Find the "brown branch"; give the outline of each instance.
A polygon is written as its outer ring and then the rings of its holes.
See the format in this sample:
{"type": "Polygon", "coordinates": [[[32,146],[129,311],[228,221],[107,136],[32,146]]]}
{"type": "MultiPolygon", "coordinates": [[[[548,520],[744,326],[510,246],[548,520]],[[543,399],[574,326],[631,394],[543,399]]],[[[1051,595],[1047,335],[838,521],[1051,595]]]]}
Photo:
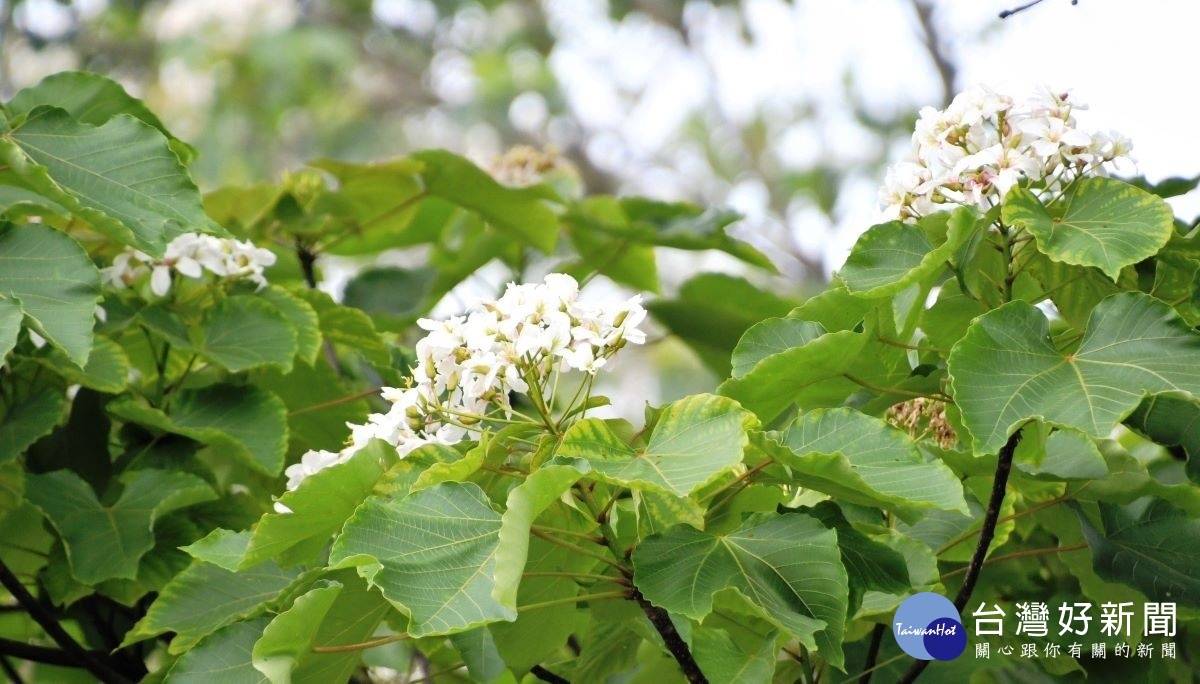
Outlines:
{"type": "Polygon", "coordinates": [[[886,629],[885,625],[881,623],[876,625],[873,630],[866,660],[865,659],[864,668],[858,680],[858,684],[869,684],[872,674],[875,669],[879,654],[881,649],[884,633],[886,629]]]}
{"type": "MultiPolygon", "coordinates": [[[[24,660],[70,668],[82,668],[85,666],[64,650],[55,648],[30,644],[20,641],[0,637],[0,655],[13,657],[24,660]]],[[[104,655],[99,652],[92,652],[93,656],[100,658],[104,655]]]]}
{"type": "MultiPolygon", "coordinates": [[[[1022,438],[1022,429],[1017,429],[1008,439],[999,451],[993,486],[981,528],[978,543],[967,567],[963,583],[953,603],[961,614],[970,599],[983,566],[995,532],[1006,491],[1015,451],[1022,438]]],[[[899,681],[902,684],[910,684],[918,678],[931,661],[918,660],[906,671],[899,681]]]]}
{"type": "Polygon", "coordinates": [[[51,639],[61,647],[65,656],[82,668],[87,670],[104,684],[125,684],[131,681],[115,670],[98,655],[85,649],[69,634],[65,631],[56,618],[45,609],[28,591],[21,582],[4,563],[0,560],[0,584],[24,607],[28,613],[42,628],[51,639]]]}
{"type": "Polygon", "coordinates": [[[696,662],[687,644],[678,632],[666,611],[653,605],[635,588],[633,597],[662,638],[668,650],[679,664],[687,681],[691,684],[708,684],[708,680],[696,662]]]}
{"type": "Polygon", "coordinates": [[[942,106],[948,106],[954,97],[957,78],[957,69],[945,53],[942,39],[933,17],[934,9],[928,0],[911,0],[921,31],[922,42],[934,65],[940,81],[942,106]]]}

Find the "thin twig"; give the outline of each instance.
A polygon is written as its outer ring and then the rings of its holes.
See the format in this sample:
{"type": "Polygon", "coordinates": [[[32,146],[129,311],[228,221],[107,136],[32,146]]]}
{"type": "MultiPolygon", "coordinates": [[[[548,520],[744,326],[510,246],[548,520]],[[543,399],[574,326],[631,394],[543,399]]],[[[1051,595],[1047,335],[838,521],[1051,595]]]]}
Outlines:
{"type": "Polygon", "coordinates": [[[547,533],[555,533],[582,539],[598,545],[606,545],[607,542],[603,536],[590,534],[576,531],[535,524],[531,525],[531,529],[547,533]]]}
{"type": "Polygon", "coordinates": [[[609,599],[628,599],[629,595],[628,590],[611,591],[572,596],[519,606],[517,608],[518,612],[524,612],[565,605],[570,605],[575,603],[609,599]]]}
{"type": "Polygon", "coordinates": [[[957,77],[957,69],[946,55],[940,33],[934,21],[933,16],[934,8],[925,0],[913,0],[913,5],[922,33],[922,42],[935,66],[940,82],[943,107],[948,106],[954,97],[957,77]]]}
{"type": "MultiPolygon", "coordinates": [[[[1041,3],[1044,0],[1031,0],[1031,1],[1012,9],[1005,10],[1001,11],[998,15],[1000,19],[1005,19],[1023,11],[1031,8],[1041,3]]],[[[1070,0],[1073,6],[1078,4],[1078,0],[1070,0]]]]}
{"type": "Polygon", "coordinates": [[[629,571],[616,561],[610,559],[606,556],[596,553],[577,545],[555,537],[536,529],[532,529],[530,534],[550,543],[560,546],[583,556],[589,557],[612,566],[624,574],[629,571]]]}
{"type": "Polygon", "coordinates": [[[381,388],[375,387],[364,391],[292,410],[288,412],[288,416],[292,416],[317,411],[347,403],[379,394],[381,388]]]}
{"type": "Polygon", "coordinates": [[[311,650],[315,653],[341,653],[365,650],[389,644],[408,639],[409,634],[395,634],[366,641],[342,645],[326,646],[314,646],[311,650]]]}
{"type": "MultiPolygon", "coordinates": [[[[987,565],[1008,560],[1064,553],[1087,549],[1086,542],[1068,546],[1036,548],[1019,551],[986,559],[983,564],[987,565]]],[[[941,575],[941,581],[965,573],[968,569],[968,565],[941,575]]]]}

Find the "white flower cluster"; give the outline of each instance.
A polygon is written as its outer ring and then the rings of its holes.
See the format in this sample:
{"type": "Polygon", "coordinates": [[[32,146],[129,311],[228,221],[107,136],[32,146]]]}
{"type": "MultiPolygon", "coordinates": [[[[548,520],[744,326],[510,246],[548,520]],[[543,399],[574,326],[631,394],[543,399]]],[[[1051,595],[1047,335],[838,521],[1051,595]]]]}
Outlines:
{"type": "Polygon", "coordinates": [[[221,278],[246,279],[262,287],[266,285],[264,269],[274,264],[277,256],[269,250],[257,247],[248,241],[240,241],[196,233],[186,233],[178,236],[167,245],[163,258],[157,259],[135,249],[128,248],[115,257],[112,266],[102,270],[102,277],[105,283],[120,289],[126,288],[149,272],[152,293],[163,297],[169,292],[172,281],[172,271],[191,279],[199,279],[207,271],[221,278]]]}
{"type": "Polygon", "coordinates": [[[910,220],[958,205],[974,206],[984,211],[1001,204],[1010,188],[1023,182],[1043,199],[1054,197],[1079,176],[1103,174],[1105,163],[1128,159],[1131,142],[1119,133],[1089,133],[1078,128],[1072,111],[1085,108],[1069,100],[1069,94],[1043,91],[1019,104],[1010,96],[979,87],[960,93],[944,111],[929,107],[922,109],[913,135],[911,156],[889,169],[881,196],[885,220],[910,220]]]}
{"type": "Polygon", "coordinates": [[[510,284],[499,299],[482,301],[467,314],[442,321],[423,319],[417,324],[428,333],[416,344],[417,365],[413,370],[413,384],[406,388],[384,388],[380,395],[392,405],[386,413],[371,414],[364,425],[350,424],[349,444],[340,452],[312,451],[286,470],[289,491],[317,471],[348,459],[375,438],[394,446],[401,458],[425,443],[452,445],[462,440],[470,428],[498,410],[511,417],[510,392],[526,394],[543,403],[557,373],[573,370],[594,374],[623,346],[645,342],[645,332],[637,328],[647,315],[639,295],[612,306],[592,306],[579,301],[579,285],[570,275],[550,274],[539,284],[510,284]]]}

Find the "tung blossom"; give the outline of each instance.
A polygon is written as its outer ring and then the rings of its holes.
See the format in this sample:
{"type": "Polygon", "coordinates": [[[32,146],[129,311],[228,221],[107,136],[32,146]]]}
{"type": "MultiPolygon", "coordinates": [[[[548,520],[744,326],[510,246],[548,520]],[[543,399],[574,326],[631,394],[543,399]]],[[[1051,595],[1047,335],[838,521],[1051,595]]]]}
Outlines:
{"type": "Polygon", "coordinates": [[[1021,103],[1005,94],[980,87],[961,92],[944,111],[929,107],[922,109],[915,127],[910,155],[889,169],[881,195],[884,220],[911,221],[934,212],[960,205],[974,206],[982,211],[1001,205],[1011,188],[1021,183],[1043,199],[1054,197],[1078,177],[1105,174],[1107,165],[1129,159],[1130,141],[1117,133],[1090,133],[1079,128],[1073,113],[1085,107],[1069,99],[1069,94],[1043,91],[1021,103]]]}
{"type": "Polygon", "coordinates": [[[392,405],[385,413],[371,414],[364,424],[349,424],[349,443],[339,452],[312,451],[286,470],[288,491],[296,488],[305,478],[322,469],[346,461],[375,439],[388,443],[402,458],[424,444],[453,445],[463,440],[472,428],[490,415],[512,416],[511,393],[528,394],[533,390],[543,397],[558,372],[577,371],[595,375],[624,345],[645,343],[646,335],[639,327],[647,315],[639,295],[618,303],[598,307],[581,302],[578,283],[568,275],[550,274],[539,284],[509,284],[501,298],[479,302],[467,315],[441,320],[421,319],[417,324],[427,333],[416,345],[417,364],[412,370],[412,385],[404,388],[383,388],[380,396],[392,405]]]}
{"type": "Polygon", "coordinates": [[[250,242],[227,239],[196,233],[186,233],[178,236],[168,244],[161,259],[157,259],[138,250],[128,248],[115,257],[111,266],[102,270],[102,282],[118,289],[129,287],[145,275],[150,274],[150,290],[157,296],[165,296],[170,290],[174,272],[189,279],[201,279],[206,271],[220,278],[245,279],[256,284],[260,288],[266,285],[264,270],[275,263],[277,257],[269,250],[257,247],[250,242]]]}

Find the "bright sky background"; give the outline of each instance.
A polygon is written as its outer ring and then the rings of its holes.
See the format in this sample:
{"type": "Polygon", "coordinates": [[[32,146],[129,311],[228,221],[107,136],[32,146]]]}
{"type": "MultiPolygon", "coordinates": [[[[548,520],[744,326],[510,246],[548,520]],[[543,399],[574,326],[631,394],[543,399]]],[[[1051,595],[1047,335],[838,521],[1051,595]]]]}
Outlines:
{"type": "MultiPolygon", "coordinates": [[[[594,130],[590,150],[602,161],[623,169],[658,150],[689,112],[703,105],[711,87],[725,113],[735,120],[797,93],[814,93],[820,104],[816,121],[798,124],[774,142],[798,168],[823,155],[860,156],[867,141],[850,116],[841,83],[847,73],[868,105],[884,112],[936,103],[940,96],[937,75],[919,40],[916,17],[907,0],[748,0],[744,5],[753,44],[746,44],[719,8],[693,7],[685,16],[706,59],[699,60],[664,37],[664,30],[648,22],[625,22],[614,29],[603,20],[603,3],[574,0],[549,0],[548,13],[560,28],[560,44],[551,62],[585,124],[594,130]],[[642,91],[633,108],[620,98],[622,88],[642,91]]],[[[1151,179],[1200,173],[1200,136],[1190,133],[1200,100],[1200,90],[1183,85],[1178,76],[1191,72],[1200,61],[1194,47],[1194,28],[1200,24],[1200,3],[1163,0],[1083,0],[1075,7],[1067,0],[1050,0],[1001,22],[997,13],[1020,3],[1009,0],[938,0],[936,19],[959,71],[960,85],[980,83],[1021,95],[1041,85],[1068,90],[1091,108],[1079,116],[1085,127],[1118,130],[1132,138],[1139,171],[1151,179]]],[[[829,271],[841,264],[858,234],[875,221],[877,188],[883,179],[871,177],[846,184],[834,225],[817,226],[824,219],[802,211],[791,223],[812,252],[823,254],[829,271]]],[[[659,197],[680,193],[680,179],[650,165],[630,189],[659,197]]],[[[764,212],[766,199],[760,187],[750,184],[730,188],[728,202],[752,218],[764,212]]],[[[1200,212],[1200,201],[1194,196],[1172,201],[1185,216],[1200,212]]],[[[905,151],[899,147],[889,157],[896,161],[905,151]]]]}

